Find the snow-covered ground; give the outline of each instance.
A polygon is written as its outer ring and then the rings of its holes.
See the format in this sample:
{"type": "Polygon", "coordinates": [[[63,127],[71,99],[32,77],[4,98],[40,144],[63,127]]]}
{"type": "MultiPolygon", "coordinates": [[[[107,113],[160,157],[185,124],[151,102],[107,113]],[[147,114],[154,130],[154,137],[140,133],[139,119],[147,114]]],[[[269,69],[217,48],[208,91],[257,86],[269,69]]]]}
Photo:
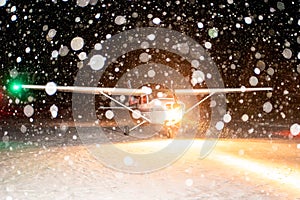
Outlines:
{"type": "MultiPolygon", "coordinates": [[[[131,174],[108,168],[89,152],[86,147],[93,147],[92,143],[87,145],[75,144],[62,145],[58,143],[56,145],[32,147],[31,146],[0,150],[0,199],[8,200],[13,199],[152,199],[256,199],[300,199],[300,148],[297,140],[235,139],[219,140],[216,147],[210,155],[204,159],[199,159],[199,153],[204,141],[203,139],[196,139],[186,153],[178,160],[169,166],[151,173],[131,174]]],[[[127,142],[117,144],[120,148],[138,153],[146,151],[153,151],[153,148],[159,148],[171,141],[167,139],[154,139],[137,142],[127,142]]]]}

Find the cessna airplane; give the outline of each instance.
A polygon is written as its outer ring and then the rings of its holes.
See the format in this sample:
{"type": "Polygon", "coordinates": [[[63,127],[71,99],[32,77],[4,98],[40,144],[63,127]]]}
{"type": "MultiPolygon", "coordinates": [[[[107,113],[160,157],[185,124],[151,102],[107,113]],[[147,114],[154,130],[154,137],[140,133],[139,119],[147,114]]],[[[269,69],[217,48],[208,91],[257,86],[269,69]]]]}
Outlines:
{"type": "Polygon", "coordinates": [[[129,111],[135,119],[141,119],[141,122],[130,129],[127,125],[124,129],[124,134],[127,135],[133,130],[146,123],[163,125],[166,131],[167,137],[171,138],[174,137],[180,126],[181,121],[184,115],[215,94],[220,93],[248,92],[265,91],[271,91],[273,88],[265,87],[247,88],[243,87],[239,88],[220,88],[198,89],[162,89],[145,86],[139,89],[117,88],[82,87],[76,86],[58,86],[52,82],[45,85],[21,85],[21,88],[27,89],[46,90],[47,93],[54,94],[56,91],[69,92],[102,95],[119,105],[118,107],[100,107],[103,109],[125,109],[129,111]],[[208,95],[187,110],[185,104],[177,99],[176,95],[199,95],[202,94],[208,95]],[[112,95],[124,95],[129,96],[129,101],[127,105],[113,98],[112,95]]]}

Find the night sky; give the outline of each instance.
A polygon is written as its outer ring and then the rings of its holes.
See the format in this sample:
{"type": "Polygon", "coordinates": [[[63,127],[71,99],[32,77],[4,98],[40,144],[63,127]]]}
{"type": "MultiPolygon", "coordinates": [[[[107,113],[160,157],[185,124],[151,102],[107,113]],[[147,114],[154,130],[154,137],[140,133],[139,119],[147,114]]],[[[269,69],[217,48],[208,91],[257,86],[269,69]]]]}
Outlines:
{"type": "MultiPolygon", "coordinates": [[[[161,27],[175,30],[188,35],[204,47],[214,60],[224,81],[225,87],[270,87],[274,88],[272,95],[264,93],[250,94],[228,94],[228,111],[234,119],[243,121],[245,114],[249,117],[248,123],[261,122],[291,124],[300,122],[300,55],[299,51],[300,39],[300,13],[299,0],[277,1],[260,0],[242,1],[233,0],[219,1],[174,0],[170,1],[116,1],[78,0],[26,1],[0,0],[0,66],[1,70],[0,81],[2,88],[2,98],[1,109],[15,109],[15,100],[12,96],[10,102],[6,95],[5,86],[12,77],[17,74],[24,74],[30,77],[28,81],[34,84],[45,84],[52,81],[60,85],[72,85],[77,72],[82,65],[84,57],[84,53],[88,54],[93,49],[95,44],[105,40],[109,37],[121,32],[139,27],[161,27]],[[74,37],[82,37],[85,45],[79,50],[72,50],[70,43],[74,37]]],[[[49,108],[54,102],[59,108],[64,109],[71,105],[71,95],[59,93],[50,97],[43,92],[34,93],[35,101],[20,103],[17,108],[29,104],[35,108],[37,113],[49,108]]]]}

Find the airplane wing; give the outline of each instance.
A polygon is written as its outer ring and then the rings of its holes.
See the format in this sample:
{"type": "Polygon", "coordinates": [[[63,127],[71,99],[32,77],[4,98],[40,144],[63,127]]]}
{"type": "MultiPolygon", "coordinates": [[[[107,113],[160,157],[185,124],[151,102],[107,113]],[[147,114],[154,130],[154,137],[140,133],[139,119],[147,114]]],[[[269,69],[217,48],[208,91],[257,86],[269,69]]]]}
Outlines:
{"type": "MultiPolygon", "coordinates": [[[[143,87],[140,89],[117,88],[105,88],[97,87],[65,86],[61,86],[49,85],[51,86],[43,85],[22,85],[22,88],[31,89],[42,90],[46,90],[46,91],[50,89],[57,91],[68,92],[80,93],[89,94],[100,94],[104,93],[110,95],[144,95],[151,94],[152,92],[151,88],[147,87],[143,87]]],[[[196,89],[175,89],[173,90],[176,95],[197,95],[202,94],[223,93],[247,92],[266,91],[270,91],[273,89],[269,87],[260,87],[250,88],[242,87],[240,88],[218,88],[196,89]]]]}
{"type": "Polygon", "coordinates": [[[42,85],[22,85],[22,88],[26,89],[45,90],[47,91],[47,89],[50,90],[65,92],[83,93],[86,94],[100,94],[104,93],[110,95],[144,95],[149,94],[153,91],[149,91],[150,88],[133,89],[121,88],[111,88],[91,87],[71,86],[56,86],[50,85],[52,86],[42,85]]]}
{"type": "Polygon", "coordinates": [[[216,88],[198,89],[175,89],[174,92],[177,95],[195,95],[204,94],[221,93],[229,93],[244,92],[248,92],[265,91],[272,91],[273,89],[269,87],[258,87],[250,88],[243,87],[239,88],[216,88]]]}

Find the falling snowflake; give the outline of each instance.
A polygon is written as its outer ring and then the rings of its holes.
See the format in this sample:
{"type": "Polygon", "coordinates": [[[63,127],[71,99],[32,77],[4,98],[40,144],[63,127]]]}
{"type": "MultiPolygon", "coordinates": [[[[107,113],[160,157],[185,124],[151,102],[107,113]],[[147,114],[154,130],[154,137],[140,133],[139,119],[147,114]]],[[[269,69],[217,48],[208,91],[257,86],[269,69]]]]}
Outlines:
{"type": "Polygon", "coordinates": [[[115,19],[115,23],[118,25],[122,25],[126,23],[126,18],[123,16],[117,16],[115,19]]]}
{"type": "Polygon", "coordinates": [[[99,70],[103,68],[105,64],[106,58],[101,55],[93,55],[88,64],[93,70],[99,70]]]}
{"type": "Polygon", "coordinates": [[[34,113],[34,108],[30,105],[26,105],[24,108],[24,113],[27,117],[31,117],[34,113]]]}
{"type": "Polygon", "coordinates": [[[83,48],[84,44],[84,41],[82,37],[76,37],[72,39],[71,42],[71,48],[75,51],[77,51],[83,48]]]}
{"type": "Polygon", "coordinates": [[[57,86],[56,83],[52,82],[50,82],[46,84],[45,90],[48,95],[50,95],[50,96],[55,94],[57,90],[57,86]]]}

